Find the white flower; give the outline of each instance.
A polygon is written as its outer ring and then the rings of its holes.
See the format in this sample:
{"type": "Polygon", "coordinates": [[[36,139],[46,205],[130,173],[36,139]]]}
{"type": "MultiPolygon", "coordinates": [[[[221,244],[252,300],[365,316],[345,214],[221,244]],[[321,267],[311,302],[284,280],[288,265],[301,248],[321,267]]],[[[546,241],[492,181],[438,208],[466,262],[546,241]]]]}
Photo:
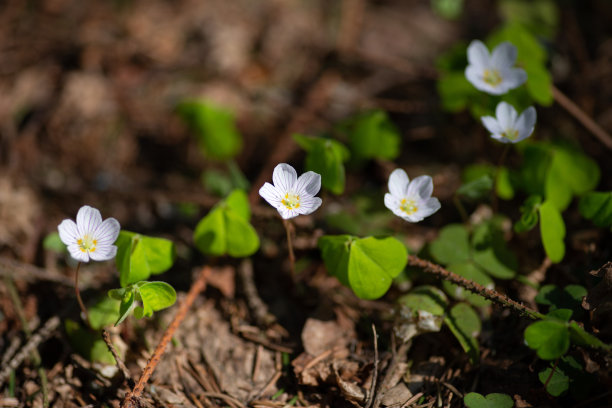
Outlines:
{"type": "Polygon", "coordinates": [[[77,216],[76,223],[70,219],[66,219],[61,222],[58,227],[59,234],[62,241],[66,245],[71,256],[75,259],[82,262],[88,262],[90,259],[98,261],[102,261],[109,260],[115,257],[118,248],[113,244],[116,240],[120,231],[120,223],[114,218],[109,218],[103,221],[100,212],[96,209],[89,206],[84,206],[79,209],[77,216]]]}
{"type": "Polygon", "coordinates": [[[533,132],[536,121],[536,111],[534,107],[529,107],[519,115],[513,106],[505,102],[500,102],[496,108],[496,117],[486,116],[480,118],[483,124],[491,134],[491,137],[503,143],[516,143],[521,141],[530,136],[533,132]]]}
{"type": "Polygon", "coordinates": [[[490,55],[487,48],[480,40],[475,40],[470,43],[467,52],[469,65],[465,68],[465,76],[477,89],[495,95],[501,95],[523,84],[527,79],[527,73],[522,69],[513,67],[516,61],[517,55],[517,48],[509,42],[504,42],[499,44],[490,55]]]}
{"type": "Polygon", "coordinates": [[[310,171],[303,174],[298,178],[296,171],[293,167],[285,163],[281,163],[276,166],[273,173],[273,185],[267,182],[260,188],[259,193],[268,203],[277,209],[283,219],[289,219],[302,214],[309,214],[317,210],[323,201],[315,195],[319,192],[321,185],[321,178],[320,174],[310,171]]]}
{"type": "Polygon", "coordinates": [[[433,191],[433,185],[432,178],[426,175],[417,177],[411,183],[405,171],[401,169],[395,169],[389,177],[388,186],[390,193],[385,194],[384,199],[385,206],[391,210],[396,215],[410,222],[418,222],[439,210],[441,206],[439,200],[431,195],[433,191]]]}

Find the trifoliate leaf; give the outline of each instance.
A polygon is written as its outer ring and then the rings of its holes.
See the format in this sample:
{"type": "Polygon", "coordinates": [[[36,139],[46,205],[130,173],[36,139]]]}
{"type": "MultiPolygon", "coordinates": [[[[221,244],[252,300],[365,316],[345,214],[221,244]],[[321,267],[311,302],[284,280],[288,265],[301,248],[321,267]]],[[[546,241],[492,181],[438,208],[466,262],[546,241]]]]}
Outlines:
{"type": "Polygon", "coordinates": [[[172,266],[175,256],[175,251],[174,244],[167,239],[151,237],[123,230],[122,229],[116,242],[117,248],[116,264],[120,274],[120,283],[123,288],[132,283],[147,279],[153,274],[159,274],[164,272],[172,266]]]}
{"type": "Polygon", "coordinates": [[[97,330],[101,329],[108,325],[115,323],[119,316],[119,310],[120,302],[116,299],[108,297],[104,297],[93,306],[88,308],[88,313],[90,326],[94,329],[97,330]]]}
{"type": "Polygon", "coordinates": [[[589,192],[580,198],[579,205],[579,210],[582,216],[592,221],[596,226],[606,228],[612,227],[612,192],[589,192]]]}
{"type": "Polygon", "coordinates": [[[464,396],[464,403],[467,408],[512,408],[514,405],[514,401],[509,395],[505,394],[497,393],[493,393],[486,395],[486,397],[478,393],[470,392],[464,396]]]}
{"type": "Polygon", "coordinates": [[[550,306],[550,311],[557,309],[564,308],[572,310],[576,314],[576,318],[579,318],[584,311],[581,306],[582,299],[587,293],[587,289],[580,285],[568,285],[562,289],[554,284],[549,284],[541,287],[538,294],[536,295],[535,300],[537,303],[550,306]]]}
{"type": "Polygon", "coordinates": [[[414,288],[410,292],[410,293],[399,298],[397,302],[401,305],[409,307],[413,311],[423,310],[432,314],[435,316],[442,316],[444,313],[448,305],[448,301],[444,292],[433,286],[425,285],[414,288]]]}
{"type": "Polygon", "coordinates": [[[144,311],[143,315],[146,317],[152,317],[153,312],[161,310],[174,304],[176,300],[176,293],[172,286],[164,282],[158,281],[146,282],[140,285],[139,290],[140,296],[143,306],[144,311]]]}
{"type": "Polygon", "coordinates": [[[473,250],[472,255],[474,262],[492,276],[501,279],[511,279],[516,275],[516,271],[518,267],[518,261],[512,252],[507,246],[502,233],[492,222],[484,222],[475,227],[472,237],[472,244],[473,250]]]}
{"type": "Polygon", "coordinates": [[[348,266],[351,243],[358,238],[348,235],[325,235],[318,239],[318,246],[321,251],[323,260],[329,273],[334,276],[345,286],[350,287],[348,276],[348,266]]]}
{"type": "Polygon", "coordinates": [[[401,138],[400,133],[388,117],[384,111],[375,111],[363,114],[354,119],[349,125],[349,142],[351,151],[356,159],[374,159],[393,160],[400,154],[401,138]]]}
{"type": "Polygon", "coordinates": [[[470,252],[469,235],[468,231],[462,224],[451,224],[442,228],[438,237],[430,245],[430,251],[435,260],[439,263],[446,264],[455,264],[465,262],[469,260],[471,256],[470,252]]]}
{"type": "Polygon", "coordinates": [[[350,153],[348,149],[341,143],[328,138],[318,137],[310,137],[294,133],[293,138],[307,153],[305,164],[306,170],[315,172],[321,174],[321,181],[323,186],[335,194],[340,194],[344,191],[345,181],[345,173],[344,162],[348,160],[350,153]]]}
{"type": "MultiPolygon", "coordinates": [[[[485,287],[491,288],[495,282],[480,268],[472,262],[469,261],[464,263],[451,264],[447,266],[448,270],[467,279],[471,280],[485,287]]],[[[465,300],[477,307],[481,307],[489,305],[490,301],[481,296],[449,282],[445,280],[442,284],[444,291],[454,298],[460,300],[465,300]]]]}
{"type": "Polygon", "coordinates": [[[538,356],[545,360],[554,360],[564,355],[569,348],[570,342],[570,337],[567,323],[554,319],[542,320],[531,324],[524,332],[525,341],[530,348],[536,350],[538,356]]]}
{"type": "Polygon", "coordinates": [[[82,356],[88,360],[94,362],[115,365],[115,360],[99,333],[83,327],[73,320],[66,319],[64,325],[66,333],[72,347],[82,356]]]}

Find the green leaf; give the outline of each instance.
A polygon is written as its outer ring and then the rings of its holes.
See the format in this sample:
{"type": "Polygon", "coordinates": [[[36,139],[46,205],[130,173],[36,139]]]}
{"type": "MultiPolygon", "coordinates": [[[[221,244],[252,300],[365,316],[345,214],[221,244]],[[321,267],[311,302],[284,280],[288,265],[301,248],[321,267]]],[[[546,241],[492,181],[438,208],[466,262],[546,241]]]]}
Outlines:
{"type": "Polygon", "coordinates": [[[557,320],[564,322],[568,322],[574,312],[570,309],[555,309],[546,314],[546,318],[548,319],[552,319],[557,320]]]}
{"type": "Polygon", "coordinates": [[[569,388],[570,378],[562,371],[558,368],[553,372],[551,367],[550,367],[538,373],[538,377],[541,383],[545,385],[547,380],[548,382],[546,387],[546,391],[551,395],[557,397],[565,393],[569,388]]]}
{"type": "Polygon", "coordinates": [[[509,169],[502,165],[497,173],[497,176],[495,188],[496,188],[496,193],[500,198],[505,200],[509,200],[513,198],[515,194],[514,187],[512,183],[509,169]]]}
{"type": "Polygon", "coordinates": [[[119,310],[120,302],[116,299],[108,297],[104,297],[94,305],[88,309],[89,322],[92,328],[98,330],[116,322],[119,316],[119,310]]]}
{"type": "Polygon", "coordinates": [[[58,232],[51,232],[44,238],[43,243],[43,249],[59,253],[61,254],[67,252],[66,246],[61,240],[58,232]]]}
{"type": "Polygon", "coordinates": [[[249,256],[256,252],[259,247],[259,237],[249,221],[250,217],[250,209],[246,195],[242,190],[236,190],[225,200],[216,205],[198,224],[194,232],[194,243],[201,252],[208,255],[219,256],[228,254],[233,257],[244,257],[249,256]]]}
{"type": "Polygon", "coordinates": [[[476,179],[469,182],[463,184],[458,188],[456,193],[461,196],[474,200],[479,200],[488,195],[493,187],[493,179],[489,174],[485,174],[476,179]]]}
{"type": "Polygon", "coordinates": [[[384,111],[373,111],[361,115],[354,119],[349,125],[349,142],[351,151],[356,159],[374,159],[393,160],[400,154],[401,135],[384,111]]]}
{"type": "Polygon", "coordinates": [[[439,15],[447,19],[453,20],[459,17],[463,9],[463,0],[431,0],[432,9],[439,15]]]}
{"type": "Polygon", "coordinates": [[[573,344],[595,348],[603,349],[608,351],[612,350],[612,346],[609,345],[603,342],[593,335],[587,332],[576,322],[572,321],[569,325],[570,336],[573,344]]]}
{"type": "Polygon", "coordinates": [[[612,227],[612,192],[589,192],[581,197],[579,203],[579,210],[582,216],[592,221],[596,226],[606,228],[612,227]]]}
{"type": "Polygon", "coordinates": [[[518,267],[518,261],[513,253],[507,246],[503,236],[503,232],[495,227],[494,223],[490,222],[485,222],[478,225],[475,229],[472,236],[473,256],[474,262],[494,277],[501,279],[511,279],[516,275],[516,271],[518,267]]]}
{"type": "Polygon", "coordinates": [[[539,207],[540,221],[540,231],[543,244],[546,254],[553,263],[558,263],[563,259],[565,252],[564,238],[566,233],[564,221],[558,209],[550,201],[546,201],[539,207]]]}
{"type": "Polygon", "coordinates": [[[550,367],[538,373],[538,378],[543,385],[548,381],[546,389],[549,394],[556,397],[562,395],[570,389],[573,394],[577,394],[582,399],[586,398],[593,382],[593,378],[586,374],[579,362],[571,356],[563,356],[556,367],[550,367]]]}
{"type": "Polygon", "coordinates": [[[330,274],[337,277],[343,284],[350,287],[359,298],[366,299],[375,299],[384,295],[391,285],[393,279],[402,272],[407,262],[407,251],[404,245],[393,237],[379,238],[374,237],[360,238],[346,235],[338,236],[324,236],[319,239],[318,245],[322,252],[322,257],[330,274]]]}
{"type": "Polygon", "coordinates": [[[188,100],[179,104],[177,108],[177,112],[195,134],[200,148],[207,157],[220,160],[225,160],[236,156],[240,151],[242,147],[242,137],[236,127],[233,113],[228,110],[215,106],[209,102],[196,100],[188,100]]]}
{"type": "Polygon", "coordinates": [[[512,398],[508,395],[499,393],[493,393],[489,394],[485,397],[478,393],[470,392],[464,396],[464,404],[469,408],[511,408],[514,406],[514,402],[512,398]]]}
{"type": "Polygon", "coordinates": [[[480,334],[481,328],[481,322],[477,314],[472,307],[465,303],[459,303],[452,307],[449,313],[444,320],[449,327],[451,331],[458,340],[464,350],[468,355],[472,363],[475,364],[479,361],[479,346],[476,338],[480,334]]]}
{"type": "Polygon", "coordinates": [[[543,320],[531,324],[527,328],[524,333],[525,340],[528,346],[536,351],[538,356],[545,360],[554,360],[564,355],[569,348],[570,340],[568,325],[558,320],[543,320]]]}
{"type": "Polygon", "coordinates": [[[582,298],[587,295],[587,290],[583,286],[577,285],[568,285],[562,289],[552,283],[541,287],[538,294],[536,295],[535,300],[537,303],[550,306],[550,310],[562,308],[570,309],[577,314],[584,311],[581,306],[582,298]]]}
{"type": "MultiPolygon", "coordinates": [[[[492,279],[485,272],[472,262],[468,262],[448,265],[447,269],[465,278],[476,282],[486,287],[493,287],[494,283],[492,279]]],[[[449,282],[445,280],[442,284],[444,291],[454,298],[460,300],[465,300],[477,307],[481,307],[489,305],[490,301],[481,296],[449,282]]]]}
{"type": "Polygon", "coordinates": [[[514,228],[515,232],[519,233],[524,232],[530,230],[536,226],[539,219],[538,213],[539,207],[542,201],[541,196],[529,196],[524,203],[520,208],[521,213],[521,217],[519,221],[515,223],[514,228]]]}
{"type": "MultiPolygon", "coordinates": [[[[443,109],[452,112],[458,112],[466,108],[471,103],[472,99],[479,96],[478,90],[466,79],[463,71],[459,71],[457,72],[442,72],[437,82],[437,90],[441,100],[443,109]]],[[[466,49],[464,48],[463,52],[465,53],[466,49]]]]}
{"type": "Polygon", "coordinates": [[[335,194],[340,194],[344,191],[345,181],[345,173],[344,162],[348,160],[350,153],[348,149],[342,144],[332,139],[320,137],[310,137],[294,133],[293,138],[307,153],[305,164],[306,169],[321,174],[323,186],[335,194]]]}
{"type": "Polygon", "coordinates": [[[119,309],[119,315],[115,323],[115,327],[120,324],[127,318],[137,305],[136,298],[134,290],[130,286],[130,290],[126,291],[122,297],[119,309]]]}
{"type": "Polygon", "coordinates": [[[534,35],[538,37],[544,36],[547,39],[552,40],[557,31],[559,19],[559,12],[556,0],[502,0],[499,4],[500,11],[505,21],[514,21],[520,23],[534,35]]]}
{"type": "Polygon", "coordinates": [[[142,283],[139,289],[140,296],[143,306],[145,317],[152,317],[153,312],[161,310],[174,304],[176,300],[176,292],[172,286],[164,282],[158,281],[148,282],[142,283]]]}
{"type": "Polygon", "coordinates": [[[324,235],[318,239],[318,246],[321,251],[323,260],[325,264],[329,274],[336,277],[343,285],[350,287],[348,276],[348,266],[351,243],[358,238],[350,235],[324,235]]]}
{"type": "Polygon", "coordinates": [[[65,319],[64,326],[68,338],[72,347],[82,356],[88,360],[93,362],[97,362],[115,365],[115,360],[98,332],[94,332],[87,328],[82,327],[76,322],[70,319],[65,319]]]}
{"type": "Polygon", "coordinates": [[[357,296],[363,299],[375,299],[384,295],[391,285],[393,279],[402,272],[407,263],[407,250],[401,242],[392,237],[382,238],[368,237],[356,240],[351,244],[348,266],[348,280],[351,288],[357,296]]]}
{"type": "Polygon", "coordinates": [[[437,239],[430,244],[430,251],[433,257],[438,263],[447,264],[452,264],[465,262],[470,259],[470,255],[469,234],[467,229],[461,224],[451,224],[443,227],[437,239]]]}
{"type": "Polygon", "coordinates": [[[135,282],[148,279],[153,274],[159,274],[164,272],[170,268],[174,262],[175,256],[175,251],[174,244],[167,239],[151,237],[123,230],[122,229],[116,242],[118,249],[116,259],[116,264],[120,274],[120,284],[123,287],[135,282]]]}
{"type": "Polygon", "coordinates": [[[409,307],[412,311],[422,310],[430,313],[436,316],[442,316],[444,313],[448,305],[448,301],[444,292],[433,286],[425,285],[414,288],[410,292],[410,293],[399,298],[397,302],[402,305],[409,307]]]}

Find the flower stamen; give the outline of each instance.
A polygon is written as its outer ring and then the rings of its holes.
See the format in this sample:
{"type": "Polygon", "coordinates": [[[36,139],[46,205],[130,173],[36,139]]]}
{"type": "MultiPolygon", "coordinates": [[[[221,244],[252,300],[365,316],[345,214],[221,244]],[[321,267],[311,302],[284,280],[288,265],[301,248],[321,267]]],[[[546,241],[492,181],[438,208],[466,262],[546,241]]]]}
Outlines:
{"type": "Polygon", "coordinates": [[[400,205],[400,210],[409,215],[415,213],[418,209],[414,200],[406,199],[405,198],[401,200],[400,205]]]}
{"type": "Polygon", "coordinates": [[[501,134],[501,136],[506,138],[510,140],[515,140],[518,138],[519,134],[518,130],[514,129],[507,129],[506,131],[501,134]]]}
{"type": "Polygon", "coordinates": [[[296,209],[300,207],[300,196],[292,193],[286,193],[284,197],[285,198],[281,200],[281,202],[287,209],[291,210],[296,209]]]}
{"type": "Polygon", "coordinates": [[[485,69],[483,73],[483,81],[488,84],[494,87],[498,86],[502,81],[503,79],[500,73],[497,69],[485,69]]]}

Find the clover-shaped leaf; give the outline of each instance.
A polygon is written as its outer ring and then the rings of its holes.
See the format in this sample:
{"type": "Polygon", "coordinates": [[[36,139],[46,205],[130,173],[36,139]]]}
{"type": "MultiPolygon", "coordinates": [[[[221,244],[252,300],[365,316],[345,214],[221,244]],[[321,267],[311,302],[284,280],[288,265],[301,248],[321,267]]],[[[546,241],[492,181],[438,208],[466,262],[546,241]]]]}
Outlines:
{"type": "Polygon", "coordinates": [[[436,261],[443,264],[454,264],[466,262],[470,259],[471,255],[470,251],[469,234],[468,230],[462,224],[451,224],[443,227],[437,239],[430,244],[430,248],[431,254],[436,261]]]}
{"type": "Polygon", "coordinates": [[[479,347],[477,337],[480,333],[481,329],[481,322],[479,317],[472,307],[465,303],[459,303],[452,307],[444,321],[446,323],[474,364],[479,360],[479,347]]]}
{"type": "Polygon", "coordinates": [[[393,237],[379,238],[374,237],[360,238],[347,235],[340,236],[324,236],[319,239],[319,247],[322,252],[323,259],[330,274],[334,275],[344,284],[350,287],[358,297],[365,299],[375,299],[384,295],[391,285],[392,279],[399,275],[407,263],[407,251],[404,245],[393,237]]]}
{"type": "Polygon", "coordinates": [[[138,287],[139,291],[140,299],[142,303],[143,307],[137,307],[135,311],[135,315],[137,318],[146,317],[151,317],[155,311],[158,311],[166,308],[174,304],[176,300],[176,293],[173,287],[164,282],[158,281],[152,282],[144,282],[138,287]]]}
{"type": "Polygon", "coordinates": [[[351,151],[356,159],[377,159],[392,160],[396,158],[400,152],[401,138],[400,133],[384,111],[373,111],[362,114],[351,120],[347,127],[351,151]]]}
{"type": "Polygon", "coordinates": [[[215,206],[198,224],[194,232],[194,242],[197,248],[204,254],[218,256],[227,254],[234,257],[243,257],[251,255],[259,248],[259,237],[250,222],[250,208],[246,194],[243,190],[234,190],[227,198],[215,206]]]}
{"type": "Polygon", "coordinates": [[[296,134],[292,137],[307,153],[305,164],[306,170],[313,171],[321,175],[321,185],[335,194],[340,194],[344,191],[345,183],[345,169],[343,163],[347,161],[350,155],[349,151],[344,145],[337,141],[328,138],[318,137],[312,137],[296,134]]]}
{"type": "Polygon", "coordinates": [[[561,261],[565,254],[565,248],[564,239],[566,231],[565,228],[565,224],[559,211],[553,203],[549,201],[544,201],[539,207],[541,237],[545,252],[552,262],[556,263],[561,261]]]}
{"type": "Polygon", "coordinates": [[[412,289],[408,294],[403,296],[398,299],[398,303],[403,306],[407,306],[412,310],[422,310],[430,313],[435,316],[441,316],[443,315],[448,304],[447,298],[443,291],[433,286],[427,285],[421,286],[412,289]]]}
{"type": "Polygon", "coordinates": [[[554,360],[564,355],[569,348],[570,342],[570,336],[567,323],[556,319],[547,319],[533,323],[525,330],[524,334],[525,340],[528,346],[536,351],[538,356],[545,360],[554,360]]]}
{"type": "Polygon", "coordinates": [[[592,221],[598,227],[608,228],[612,227],[612,192],[589,192],[581,197],[579,203],[579,210],[582,216],[592,221]]]}
{"type": "Polygon", "coordinates": [[[164,272],[172,266],[175,258],[175,248],[173,242],[166,239],[147,236],[128,231],[122,230],[116,242],[117,248],[116,264],[120,274],[120,283],[123,288],[132,283],[147,279],[153,274],[159,274],[164,272]]]}
{"type": "Polygon", "coordinates": [[[492,393],[485,396],[475,392],[470,392],[464,396],[464,402],[467,408],[512,408],[514,405],[514,401],[509,395],[500,393],[492,393]]]}

